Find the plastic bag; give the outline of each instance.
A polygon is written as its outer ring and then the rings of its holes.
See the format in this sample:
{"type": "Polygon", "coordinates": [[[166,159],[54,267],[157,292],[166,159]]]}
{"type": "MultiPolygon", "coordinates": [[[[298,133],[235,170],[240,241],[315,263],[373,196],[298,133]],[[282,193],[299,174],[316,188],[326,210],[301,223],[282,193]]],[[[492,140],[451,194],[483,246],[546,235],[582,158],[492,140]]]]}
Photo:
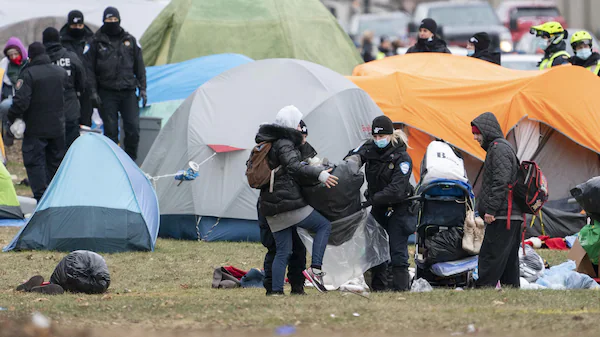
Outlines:
{"type": "Polygon", "coordinates": [[[440,179],[457,180],[467,183],[468,180],[463,159],[458,156],[457,154],[448,143],[441,141],[432,141],[428,146],[421,167],[421,184],[425,185],[435,180],[440,179]]]}
{"type": "Polygon", "coordinates": [[[529,282],[534,282],[543,275],[545,269],[544,265],[544,261],[542,257],[536,253],[534,249],[528,245],[525,245],[525,255],[523,255],[523,251],[522,247],[518,250],[519,254],[520,276],[529,282]]]}
{"type": "Polygon", "coordinates": [[[571,194],[576,200],[582,208],[596,220],[600,222],[600,176],[591,179],[584,183],[578,185],[570,191],[571,194]]]}
{"type": "Polygon", "coordinates": [[[21,139],[23,138],[26,127],[25,122],[21,119],[17,118],[12,124],[10,128],[11,133],[13,134],[15,139],[21,139]]]}
{"type": "Polygon", "coordinates": [[[349,216],[361,210],[361,195],[360,190],[364,182],[364,175],[360,170],[360,159],[356,160],[358,156],[352,156],[346,160],[335,166],[331,174],[339,178],[339,184],[332,188],[327,188],[324,184],[320,184],[302,187],[302,192],[306,202],[325,217],[331,221],[335,221],[349,216]]]}
{"type": "Polygon", "coordinates": [[[419,278],[419,279],[413,282],[410,292],[429,292],[434,290],[427,280],[423,279],[424,278],[419,278]]]}
{"type": "Polygon", "coordinates": [[[431,264],[435,263],[460,260],[471,255],[462,248],[463,228],[461,227],[453,227],[449,229],[439,232],[432,236],[425,239],[425,246],[427,249],[426,263],[431,264]]]}
{"type": "Polygon", "coordinates": [[[110,275],[105,260],[98,254],[90,251],[82,250],[78,250],[70,253],[61,260],[56,267],[51,277],[50,282],[62,286],[66,291],[75,292],[80,292],[90,294],[95,294],[104,293],[110,285],[110,275]]]}
{"type": "Polygon", "coordinates": [[[576,264],[574,261],[570,260],[569,261],[553,267],[544,271],[543,275],[536,281],[536,284],[543,286],[547,288],[556,290],[575,289],[600,289],[600,287],[590,276],[575,272],[576,264]]]}
{"type": "Polygon", "coordinates": [[[579,240],[582,247],[586,252],[590,260],[594,264],[598,264],[598,259],[600,252],[600,222],[594,220],[591,224],[586,225],[580,230],[579,235],[579,240]]]}
{"type": "MultiPolygon", "coordinates": [[[[352,221],[358,221],[358,225],[351,238],[339,246],[327,245],[323,261],[324,281],[326,285],[332,285],[335,290],[350,280],[359,277],[371,268],[390,260],[388,234],[366,210],[362,210],[351,216],[332,223],[332,227],[335,227],[337,222],[352,221]]],[[[313,238],[306,229],[298,228],[297,231],[308,251],[310,255],[312,251],[313,238]]]]}

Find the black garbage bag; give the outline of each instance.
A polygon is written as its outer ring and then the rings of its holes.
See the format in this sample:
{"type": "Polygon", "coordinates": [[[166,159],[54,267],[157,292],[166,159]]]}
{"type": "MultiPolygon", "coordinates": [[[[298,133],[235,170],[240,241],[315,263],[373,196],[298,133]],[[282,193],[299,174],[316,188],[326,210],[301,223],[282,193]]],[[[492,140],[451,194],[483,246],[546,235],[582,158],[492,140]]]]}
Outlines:
{"type": "Polygon", "coordinates": [[[468,252],[464,251],[462,247],[462,241],[464,232],[462,227],[453,227],[449,229],[441,231],[426,239],[425,242],[425,246],[427,249],[426,263],[433,264],[440,262],[456,261],[470,256],[468,252]]]}
{"type": "Polygon", "coordinates": [[[361,210],[361,199],[360,190],[364,182],[364,174],[360,171],[361,165],[360,161],[355,155],[335,166],[331,173],[339,178],[339,184],[332,188],[327,188],[324,184],[320,184],[309,186],[302,186],[303,195],[308,204],[329,220],[334,221],[353,215],[361,210]]]}
{"type": "Polygon", "coordinates": [[[583,209],[596,221],[600,221],[600,176],[591,179],[583,183],[578,185],[570,191],[571,194],[583,209]]]}
{"type": "Polygon", "coordinates": [[[56,267],[51,277],[50,282],[61,286],[64,290],[72,292],[78,292],[90,294],[97,294],[104,293],[108,288],[110,284],[110,274],[104,258],[98,254],[90,251],[82,250],[72,252],[63,258],[56,267]]]}

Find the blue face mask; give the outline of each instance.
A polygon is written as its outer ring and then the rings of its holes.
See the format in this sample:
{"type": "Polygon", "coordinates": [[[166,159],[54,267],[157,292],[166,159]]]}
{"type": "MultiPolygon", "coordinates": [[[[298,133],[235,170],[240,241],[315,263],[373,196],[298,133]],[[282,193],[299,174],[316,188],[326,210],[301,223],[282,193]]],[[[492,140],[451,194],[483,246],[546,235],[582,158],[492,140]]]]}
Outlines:
{"type": "Polygon", "coordinates": [[[548,40],[546,40],[542,38],[538,38],[538,47],[543,50],[545,51],[548,47],[548,40]]]}
{"type": "Polygon", "coordinates": [[[386,138],[381,138],[383,139],[375,140],[375,143],[377,147],[382,149],[388,146],[389,142],[390,141],[386,138]]]}
{"type": "Polygon", "coordinates": [[[576,56],[581,59],[583,60],[587,60],[592,54],[592,53],[591,49],[587,48],[586,48],[576,51],[576,56]]]}
{"type": "Polygon", "coordinates": [[[471,56],[474,55],[475,51],[476,50],[468,50],[467,52],[467,56],[471,56]]]}

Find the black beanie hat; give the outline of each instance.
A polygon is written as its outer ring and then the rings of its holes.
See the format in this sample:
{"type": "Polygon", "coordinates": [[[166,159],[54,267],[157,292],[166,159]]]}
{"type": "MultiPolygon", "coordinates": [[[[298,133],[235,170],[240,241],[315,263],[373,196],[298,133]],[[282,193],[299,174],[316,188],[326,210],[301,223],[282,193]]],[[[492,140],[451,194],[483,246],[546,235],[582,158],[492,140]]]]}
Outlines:
{"type": "Polygon", "coordinates": [[[43,32],[43,44],[52,43],[52,42],[59,43],[60,41],[60,36],[58,30],[52,27],[47,27],[43,32]]]}
{"type": "Polygon", "coordinates": [[[372,126],[372,135],[389,135],[393,134],[394,130],[394,126],[392,120],[388,117],[384,115],[376,117],[373,121],[372,126]]]}
{"type": "Polygon", "coordinates": [[[301,128],[301,133],[305,135],[308,135],[308,130],[306,125],[304,121],[302,119],[299,124],[301,128]]]}
{"type": "Polygon", "coordinates": [[[103,17],[103,21],[104,21],[108,18],[112,17],[116,17],[121,21],[120,15],[118,10],[116,8],[112,7],[107,7],[104,12],[103,17]]]}
{"type": "Polygon", "coordinates": [[[428,30],[434,34],[437,34],[437,25],[436,21],[430,18],[426,18],[422,20],[419,29],[424,28],[428,30]]]}
{"type": "Polygon", "coordinates": [[[84,17],[82,12],[78,10],[72,10],[68,15],[68,23],[69,25],[76,24],[84,24],[84,17]]]}
{"type": "Polygon", "coordinates": [[[46,52],[45,48],[42,43],[38,42],[33,42],[35,43],[30,44],[28,48],[28,54],[30,59],[34,59],[38,56],[45,54],[46,52]]]}
{"type": "Polygon", "coordinates": [[[486,50],[490,47],[491,40],[489,36],[486,32],[480,32],[475,34],[468,40],[473,44],[474,44],[476,52],[477,51],[482,50],[486,50]]]}

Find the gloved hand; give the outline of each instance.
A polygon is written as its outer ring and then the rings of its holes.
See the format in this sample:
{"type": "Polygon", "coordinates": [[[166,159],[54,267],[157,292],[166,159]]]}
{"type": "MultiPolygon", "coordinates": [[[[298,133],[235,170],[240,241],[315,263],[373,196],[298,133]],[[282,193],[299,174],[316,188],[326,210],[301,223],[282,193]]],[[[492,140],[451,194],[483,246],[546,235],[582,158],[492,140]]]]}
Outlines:
{"type": "Polygon", "coordinates": [[[97,92],[92,92],[90,98],[92,105],[99,109],[102,107],[102,101],[100,97],[97,92]]]}
{"type": "Polygon", "coordinates": [[[370,207],[372,204],[370,200],[368,200],[361,203],[361,208],[364,209],[370,207]]]}
{"type": "Polygon", "coordinates": [[[138,102],[141,98],[143,101],[143,107],[146,107],[147,101],[147,97],[146,90],[144,89],[140,89],[140,95],[138,97],[138,102]]]}

